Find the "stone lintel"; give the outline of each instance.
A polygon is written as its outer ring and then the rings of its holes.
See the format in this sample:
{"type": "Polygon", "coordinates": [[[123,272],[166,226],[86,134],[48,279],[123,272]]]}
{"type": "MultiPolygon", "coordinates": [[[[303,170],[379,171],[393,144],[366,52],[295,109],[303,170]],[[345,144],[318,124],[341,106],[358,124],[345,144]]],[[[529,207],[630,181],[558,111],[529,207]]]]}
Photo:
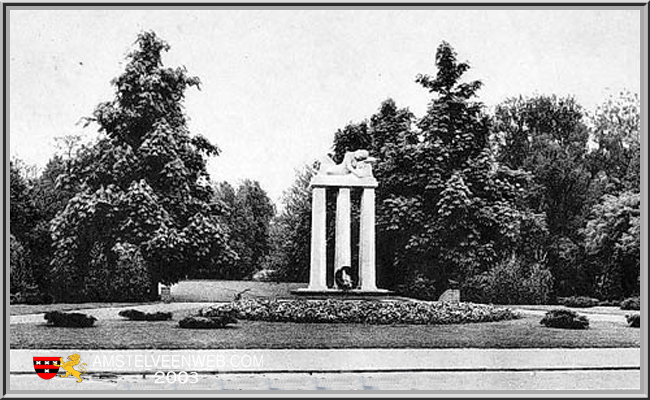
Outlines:
{"type": "Polygon", "coordinates": [[[378,187],[378,181],[373,177],[359,178],[351,173],[347,175],[317,175],[313,177],[310,183],[311,187],[349,187],[370,188],[374,188],[378,187]]]}

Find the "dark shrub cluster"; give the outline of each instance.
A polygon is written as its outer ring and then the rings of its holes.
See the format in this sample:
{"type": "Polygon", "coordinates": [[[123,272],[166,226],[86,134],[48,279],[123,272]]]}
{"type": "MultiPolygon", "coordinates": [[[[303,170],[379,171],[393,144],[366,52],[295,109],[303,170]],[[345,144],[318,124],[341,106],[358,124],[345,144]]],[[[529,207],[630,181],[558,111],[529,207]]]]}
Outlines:
{"type": "Polygon", "coordinates": [[[48,324],[58,327],[91,327],[97,319],[95,317],[80,313],[65,313],[57,311],[54,311],[46,313],[43,318],[47,320],[48,324]]]}
{"type": "Polygon", "coordinates": [[[588,308],[597,306],[601,303],[598,299],[584,296],[573,296],[569,297],[558,298],[558,303],[567,307],[578,308],[588,308]]]}
{"type": "Polygon", "coordinates": [[[626,319],[630,327],[639,328],[640,326],[640,314],[632,314],[630,315],[626,315],[626,319]]]}
{"type": "Polygon", "coordinates": [[[589,322],[586,316],[580,315],[574,311],[565,309],[554,309],[547,312],[539,323],[547,327],[567,329],[587,329],[589,326],[589,322]]]}
{"type": "Polygon", "coordinates": [[[638,297],[629,297],[631,298],[624,299],[620,304],[620,308],[624,310],[640,310],[640,298],[638,297]]]}
{"type": "Polygon", "coordinates": [[[423,300],[437,300],[441,293],[436,289],[434,281],[421,274],[412,274],[405,279],[405,282],[397,286],[397,293],[403,296],[423,300]]]}
{"type": "Polygon", "coordinates": [[[169,320],[173,317],[171,312],[164,312],[146,313],[138,310],[132,309],[126,309],[128,310],[123,310],[118,313],[119,316],[126,318],[130,320],[139,321],[164,321],[169,320]]]}
{"type": "Polygon", "coordinates": [[[205,311],[203,315],[209,315],[231,310],[241,319],[275,322],[321,323],[401,324],[451,324],[498,321],[515,319],[520,317],[510,309],[469,303],[451,304],[452,303],[397,301],[342,300],[327,299],[329,300],[293,300],[289,301],[265,300],[240,300],[224,306],[217,305],[205,311]]]}
{"type": "Polygon", "coordinates": [[[236,316],[236,312],[232,308],[224,307],[220,309],[212,308],[205,310],[200,310],[196,316],[189,316],[179,321],[179,325],[181,328],[194,329],[212,329],[223,328],[230,324],[234,324],[238,322],[236,316]]]}

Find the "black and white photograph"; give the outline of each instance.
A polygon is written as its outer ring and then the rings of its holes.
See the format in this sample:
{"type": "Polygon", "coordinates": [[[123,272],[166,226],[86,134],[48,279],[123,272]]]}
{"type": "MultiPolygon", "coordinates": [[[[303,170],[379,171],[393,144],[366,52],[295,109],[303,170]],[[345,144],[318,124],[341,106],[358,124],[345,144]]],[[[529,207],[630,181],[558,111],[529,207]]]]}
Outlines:
{"type": "Polygon", "coordinates": [[[429,397],[567,397],[647,397],[647,245],[647,213],[647,3],[536,4],[330,3],[138,3],[3,3],[4,361],[2,397],[84,396],[429,397]]]}

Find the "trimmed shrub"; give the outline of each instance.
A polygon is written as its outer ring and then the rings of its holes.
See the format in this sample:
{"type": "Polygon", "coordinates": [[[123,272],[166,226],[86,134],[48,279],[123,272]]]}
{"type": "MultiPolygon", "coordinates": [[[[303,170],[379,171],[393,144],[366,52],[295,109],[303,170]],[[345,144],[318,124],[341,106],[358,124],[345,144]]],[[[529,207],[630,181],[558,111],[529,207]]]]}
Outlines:
{"type": "Polygon", "coordinates": [[[587,317],[579,314],[572,310],[562,309],[554,309],[547,312],[539,323],[547,327],[567,329],[587,329],[589,326],[589,322],[587,317]]]}
{"type": "Polygon", "coordinates": [[[578,308],[588,308],[593,307],[599,305],[600,301],[598,299],[582,296],[570,296],[572,297],[558,298],[558,303],[567,307],[578,308]]]}
{"type": "Polygon", "coordinates": [[[187,329],[217,329],[224,328],[230,323],[236,323],[236,319],[234,322],[226,318],[212,318],[193,316],[189,316],[179,321],[179,327],[187,329]]]}
{"type": "Polygon", "coordinates": [[[342,300],[327,299],[329,300],[292,300],[286,301],[270,300],[241,300],[225,305],[215,305],[198,316],[209,316],[232,312],[240,319],[274,322],[318,323],[400,324],[451,324],[500,321],[520,318],[510,309],[469,303],[451,304],[453,303],[396,301],[342,300]]]}
{"type": "Polygon", "coordinates": [[[630,327],[639,328],[640,328],[640,314],[632,314],[630,315],[626,315],[626,319],[630,327]]]}
{"type": "Polygon", "coordinates": [[[195,329],[212,329],[223,328],[230,324],[234,324],[238,322],[235,316],[237,314],[233,309],[226,306],[218,309],[216,308],[210,308],[206,310],[199,310],[198,315],[194,316],[189,316],[179,321],[179,326],[182,328],[195,329]]]}
{"type": "Polygon", "coordinates": [[[171,312],[164,312],[146,313],[138,310],[132,309],[123,310],[118,313],[119,316],[126,318],[130,320],[139,321],[164,321],[169,320],[173,317],[171,312]]]}
{"type": "Polygon", "coordinates": [[[44,317],[47,321],[48,324],[57,327],[91,327],[97,319],[95,317],[80,313],[65,313],[57,311],[53,311],[51,312],[45,313],[44,317]]]}
{"type": "Polygon", "coordinates": [[[620,308],[624,310],[640,310],[640,298],[638,297],[629,297],[631,298],[624,299],[620,304],[620,308]]]}

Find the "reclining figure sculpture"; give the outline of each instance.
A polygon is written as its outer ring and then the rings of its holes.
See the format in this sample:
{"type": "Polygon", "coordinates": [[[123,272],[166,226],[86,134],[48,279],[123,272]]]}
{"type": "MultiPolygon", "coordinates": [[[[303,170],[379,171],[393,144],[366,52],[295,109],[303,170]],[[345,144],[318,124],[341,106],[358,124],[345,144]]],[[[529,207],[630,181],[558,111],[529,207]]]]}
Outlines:
{"type": "Polygon", "coordinates": [[[378,159],[369,156],[368,150],[357,150],[352,152],[346,152],[343,160],[340,164],[336,164],[329,155],[322,160],[321,161],[318,175],[347,175],[351,174],[359,178],[372,177],[372,163],[376,162],[378,159]]]}

